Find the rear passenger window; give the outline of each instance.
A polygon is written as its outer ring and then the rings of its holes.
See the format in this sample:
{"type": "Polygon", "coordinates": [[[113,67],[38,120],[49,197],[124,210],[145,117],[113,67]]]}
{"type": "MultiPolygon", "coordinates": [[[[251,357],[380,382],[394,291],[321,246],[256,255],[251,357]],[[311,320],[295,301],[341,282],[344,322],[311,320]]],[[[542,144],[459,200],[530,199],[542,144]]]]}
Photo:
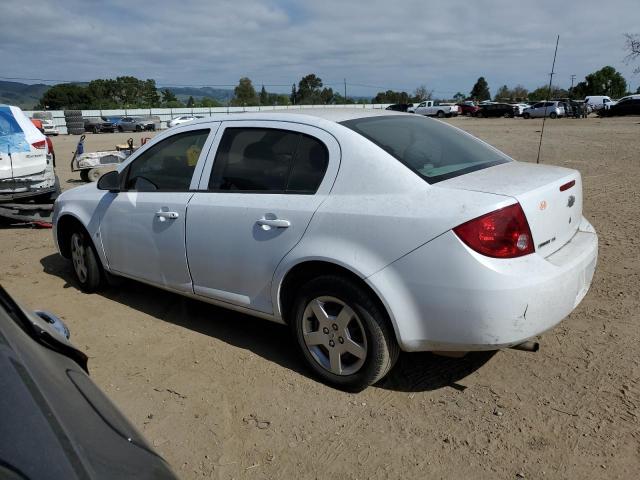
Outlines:
{"type": "Polygon", "coordinates": [[[217,152],[209,184],[209,191],[234,191],[276,193],[312,194],[316,192],[324,176],[328,163],[328,151],[325,145],[316,139],[304,134],[285,130],[256,128],[227,128],[224,133],[217,152]]]}
{"type": "Polygon", "coordinates": [[[142,154],[129,165],[125,188],[129,190],[142,191],[188,191],[190,186],[194,170],[199,158],[200,154],[209,134],[210,129],[203,129],[176,134],[158,143],[142,154]]]}

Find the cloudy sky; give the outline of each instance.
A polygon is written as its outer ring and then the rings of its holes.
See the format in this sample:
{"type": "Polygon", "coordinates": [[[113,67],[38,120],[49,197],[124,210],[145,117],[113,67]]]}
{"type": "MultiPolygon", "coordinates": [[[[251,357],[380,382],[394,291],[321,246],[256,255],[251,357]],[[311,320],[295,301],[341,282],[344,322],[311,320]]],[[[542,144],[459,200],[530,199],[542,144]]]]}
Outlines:
{"type": "Polygon", "coordinates": [[[442,98],[460,91],[467,93],[481,74],[488,80],[492,93],[502,84],[536,87],[548,81],[556,35],[561,35],[554,83],[568,88],[572,73],[579,79],[605,65],[611,65],[622,72],[634,91],[640,83],[640,76],[632,74],[634,66],[624,64],[624,32],[640,33],[640,0],[585,0],[570,2],[555,0],[504,1],[500,0],[371,0],[356,2],[329,0],[146,0],[3,0],[0,9],[0,77],[80,81],[124,75],[155,79],[159,85],[235,85],[241,76],[249,76],[258,87],[264,83],[270,91],[290,91],[290,85],[306,73],[316,73],[327,84],[342,91],[343,78],[347,79],[349,95],[373,95],[382,88],[412,91],[422,83],[442,98]]]}

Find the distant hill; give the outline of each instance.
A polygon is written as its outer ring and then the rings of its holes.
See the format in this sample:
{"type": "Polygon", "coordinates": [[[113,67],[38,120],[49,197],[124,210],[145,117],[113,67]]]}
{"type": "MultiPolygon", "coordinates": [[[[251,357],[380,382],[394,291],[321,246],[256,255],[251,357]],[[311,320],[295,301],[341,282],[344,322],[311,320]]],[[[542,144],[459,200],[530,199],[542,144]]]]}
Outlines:
{"type": "Polygon", "coordinates": [[[203,98],[208,97],[216,100],[224,104],[235,95],[233,89],[220,89],[209,87],[158,87],[159,90],[168,90],[175,94],[178,100],[186,104],[190,96],[193,96],[194,100],[200,100],[203,98]]]}
{"type": "Polygon", "coordinates": [[[0,103],[14,105],[26,110],[34,109],[42,96],[51,86],[43,84],[37,84],[29,85],[17,82],[5,81],[0,81],[0,103]]]}

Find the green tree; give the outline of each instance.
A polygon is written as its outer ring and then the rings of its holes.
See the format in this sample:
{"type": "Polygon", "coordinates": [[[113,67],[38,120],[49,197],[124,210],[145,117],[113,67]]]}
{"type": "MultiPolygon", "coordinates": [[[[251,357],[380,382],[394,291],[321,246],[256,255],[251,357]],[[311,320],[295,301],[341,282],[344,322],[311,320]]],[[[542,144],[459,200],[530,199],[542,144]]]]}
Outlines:
{"type": "Polygon", "coordinates": [[[374,98],[372,99],[373,103],[408,103],[411,99],[406,91],[399,92],[391,90],[388,90],[384,92],[378,92],[374,98]]]}
{"type": "Polygon", "coordinates": [[[507,86],[508,85],[502,85],[497,91],[494,97],[495,102],[496,101],[507,101],[511,100],[512,96],[512,92],[511,91],[507,86]]]}
{"type": "Polygon", "coordinates": [[[462,92],[458,92],[453,96],[453,100],[457,102],[461,102],[465,100],[466,98],[466,94],[465,96],[462,92]]]}
{"type": "Polygon", "coordinates": [[[332,88],[329,88],[325,87],[320,93],[320,98],[323,104],[331,104],[335,103],[335,96],[333,91],[332,88]]]}
{"type": "Polygon", "coordinates": [[[491,97],[489,88],[485,78],[480,76],[474,85],[470,93],[470,97],[478,101],[489,100],[491,97]]]}
{"type": "Polygon", "coordinates": [[[590,74],[585,77],[585,81],[579,83],[572,89],[571,93],[574,97],[583,98],[588,95],[607,95],[614,98],[617,98],[625,95],[627,91],[627,83],[623,76],[611,66],[605,66],[599,70],[590,74]]]}
{"type": "Polygon", "coordinates": [[[160,96],[157,89],[156,84],[154,79],[148,79],[143,82],[142,89],[142,103],[144,107],[150,108],[157,107],[160,103],[160,96]]]}
{"type": "Polygon", "coordinates": [[[532,101],[536,101],[549,100],[557,98],[565,98],[569,96],[569,92],[556,85],[552,85],[550,93],[549,90],[549,85],[545,85],[541,86],[529,93],[528,100],[532,101]]]}
{"type": "Polygon", "coordinates": [[[169,90],[165,89],[161,91],[162,99],[162,103],[165,104],[172,102],[177,102],[178,100],[175,94],[169,90]]]}
{"type": "Polygon", "coordinates": [[[321,79],[314,74],[308,74],[299,81],[297,96],[298,103],[305,104],[321,103],[320,90],[323,85],[321,79]]]}
{"type": "Polygon", "coordinates": [[[290,97],[290,102],[295,105],[297,102],[297,92],[295,82],[292,86],[292,89],[290,97]]]}
{"type": "Polygon", "coordinates": [[[264,85],[262,85],[259,97],[260,105],[268,105],[269,103],[269,97],[268,93],[265,88],[264,85]]]}
{"type": "Polygon", "coordinates": [[[40,108],[45,108],[53,110],[68,109],[76,109],[91,108],[92,103],[85,87],[79,85],[66,83],[55,85],[45,92],[40,101],[40,108]]]}
{"type": "Polygon", "coordinates": [[[254,106],[258,104],[258,97],[250,79],[247,77],[241,77],[238,84],[234,90],[234,99],[231,101],[232,105],[241,106],[254,106]]]}
{"type": "Polygon", "coordinates": [[[189,96],[186,106],[188,108],[194,108],[196,104],[195,100],[194,100],[193,96],[189,96]]]}
{"type": "Polygon", "coordinates": [[[205,97],[200,100],[198,107],[203,107],[210,108],[214,107],[218,107],[222,106],[222,104],[216,100],[212,98],[208,97],[205,97]]]}

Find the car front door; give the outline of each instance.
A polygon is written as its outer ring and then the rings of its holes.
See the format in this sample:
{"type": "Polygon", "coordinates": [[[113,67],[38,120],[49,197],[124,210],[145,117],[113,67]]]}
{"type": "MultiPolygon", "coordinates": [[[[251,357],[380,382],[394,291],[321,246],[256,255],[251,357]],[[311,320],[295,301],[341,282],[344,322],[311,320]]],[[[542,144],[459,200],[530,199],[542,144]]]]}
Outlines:
{"type": "Polygon", "coordinates": [[[338,170],[340,159],[340,148],[335,138],[326,132],[315,127],[289,122],[234,121],[223,123],[217,134],[203,173],[199,190],[189,202],[186,230],[187,253],[195,294],[266,313],[272,313],[271,288],[272,277],[280,261],[301,239],[314,213],[329,193],[338,170]]]}
{"type": "Polygon", "coordinates": [[[121,191],[104,198],[108,202],[100,222],[100,236],[109,268],[119,274],[178,291],[192,292],[192,288],[185,250],[185,221],[187,205],[200,178],[204,162],[219,123],[183,128],[151,145],[129,162],[121,172],[121,191]]]}

